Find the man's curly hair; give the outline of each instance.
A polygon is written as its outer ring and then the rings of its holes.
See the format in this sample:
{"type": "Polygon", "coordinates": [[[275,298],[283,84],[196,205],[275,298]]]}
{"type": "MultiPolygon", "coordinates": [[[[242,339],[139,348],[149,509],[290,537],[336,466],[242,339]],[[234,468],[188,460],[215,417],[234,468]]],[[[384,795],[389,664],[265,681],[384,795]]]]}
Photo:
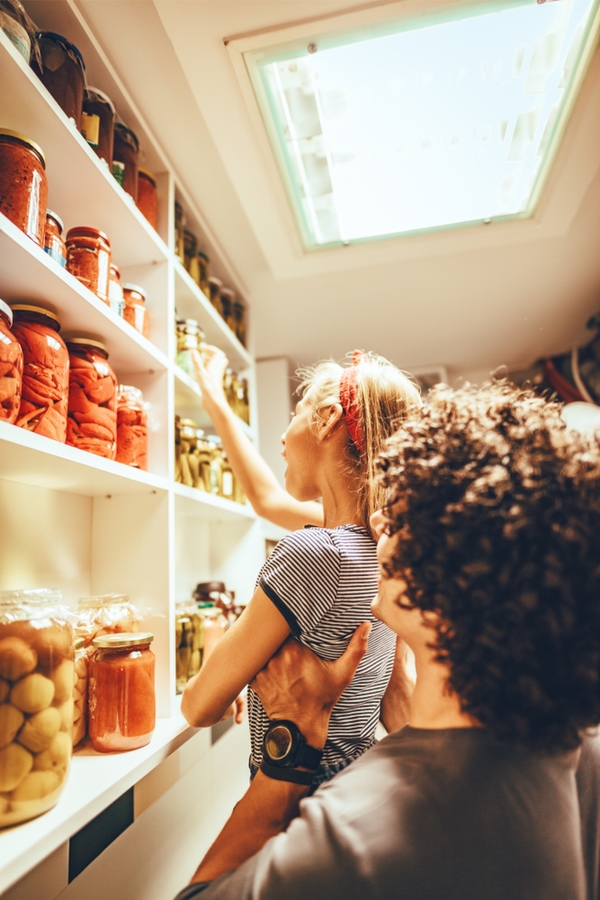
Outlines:
{"type": "Polygon", "coordinates": [[[423,409],[408,420],[388,442],[379,463],[381,481],[388,493],[388,532],[401,534],[387,571],[406,580],[408,604],[440,613],[436,644],[439,660],[450,665],[449,686],[460,699],[462,708],[498,737],[516,739],[531,748],[552,751],[577,747],[581,731],[600,722],[600,443],[567,430],[560,416],[560,405],[502,381],[454,391],[442,385],[430,392],[423,409]]]}

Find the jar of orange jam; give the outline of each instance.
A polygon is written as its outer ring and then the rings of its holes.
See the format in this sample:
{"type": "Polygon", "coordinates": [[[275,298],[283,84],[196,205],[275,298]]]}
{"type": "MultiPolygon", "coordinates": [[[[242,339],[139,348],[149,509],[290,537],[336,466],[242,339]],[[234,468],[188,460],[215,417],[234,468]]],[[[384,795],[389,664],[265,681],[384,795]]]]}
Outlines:
{"type": "Polygon", "coordinates": [[[154,636],[150,633],[122,633],[97,637],[93,641],[94,652],[89,665],[88,695],[89,735],[93,748],[100,752],[127,751],[143,747],[150,742],[155,726],[156,717],[155,678],[155,657],[149,646],[154,636]]]}

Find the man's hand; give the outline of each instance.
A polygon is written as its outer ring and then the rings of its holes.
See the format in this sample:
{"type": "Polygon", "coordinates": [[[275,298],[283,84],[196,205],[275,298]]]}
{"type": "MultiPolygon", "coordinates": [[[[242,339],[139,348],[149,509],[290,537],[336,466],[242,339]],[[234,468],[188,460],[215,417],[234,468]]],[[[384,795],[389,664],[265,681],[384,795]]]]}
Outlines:
{"type": "Polygon", "coordinates": [[[293,638],[288,638],[277,653],[256,676],[249,685],[256,691],[267,714],[270,719],[287,719],[294,722],[313,747],[324,747],[331,711],[351,681],[367,649],[371,623],[365,622],[357,628],[344,654],[335,661],[324,660],[293,638]]]}

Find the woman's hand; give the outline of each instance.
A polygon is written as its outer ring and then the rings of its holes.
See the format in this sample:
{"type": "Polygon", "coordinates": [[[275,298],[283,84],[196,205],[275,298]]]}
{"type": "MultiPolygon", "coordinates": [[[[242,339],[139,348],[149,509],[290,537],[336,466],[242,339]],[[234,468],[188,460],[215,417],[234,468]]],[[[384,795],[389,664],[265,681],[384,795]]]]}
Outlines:
{"type": "Polygon", "coordinates": [[[201,389],[204,407],[210,415],[211,408],[228,405],[223,386],[224,373],[229,364],[228,359],[224,352],[218,348],[211,345],[204,345],[202,356],[196,349],[191,351],[192,358],[197,380],[201,389]]]}

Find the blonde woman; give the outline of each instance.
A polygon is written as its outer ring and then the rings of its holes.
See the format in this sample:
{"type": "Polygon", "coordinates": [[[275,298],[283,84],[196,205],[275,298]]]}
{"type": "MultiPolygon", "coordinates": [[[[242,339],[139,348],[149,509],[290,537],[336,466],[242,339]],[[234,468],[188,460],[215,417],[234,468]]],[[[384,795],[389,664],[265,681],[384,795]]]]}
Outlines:
{"type": "MultiPolygon", "coordinates": [[[[228,404],[221,385],[227,359],[217,348],[208,348],[205,366],[196,354],[195,364],[207,412],[221,437],[228,459],[256,513],[294,532],[281,540],[259,574],[256,591],[245,612],[219,643],[198,675],[189,681],[182,698],[182,713],[193,726],[209,726],[222,719],[238,695],[290,635],[326,659],[338,659],[358,625],[365,620],[373,622],[368,651],[352,682],[333,711],[328,738],[321,761],[312,778],[313,786],[329,778],[373,745],[383,697],[393,669],[396,644],[394,633],[371,615],[370,603],[377,590],[378,573],[375,542],[368,522],[373,512],[384,504],[374,476],[376,458],[388,438],[421,402],[417,386],[392,364],[375,354],[353,353],[352,363],[344,368],[329,360],[301,372],[300,399],[282,441],[287,466],[285,491],[242,431],[228,404]]],[[[263,740],[270,723],[255,692],[248,690],[253,774],[261,766],[271,777],[278,777],[263,759],[263,740]]]]}

